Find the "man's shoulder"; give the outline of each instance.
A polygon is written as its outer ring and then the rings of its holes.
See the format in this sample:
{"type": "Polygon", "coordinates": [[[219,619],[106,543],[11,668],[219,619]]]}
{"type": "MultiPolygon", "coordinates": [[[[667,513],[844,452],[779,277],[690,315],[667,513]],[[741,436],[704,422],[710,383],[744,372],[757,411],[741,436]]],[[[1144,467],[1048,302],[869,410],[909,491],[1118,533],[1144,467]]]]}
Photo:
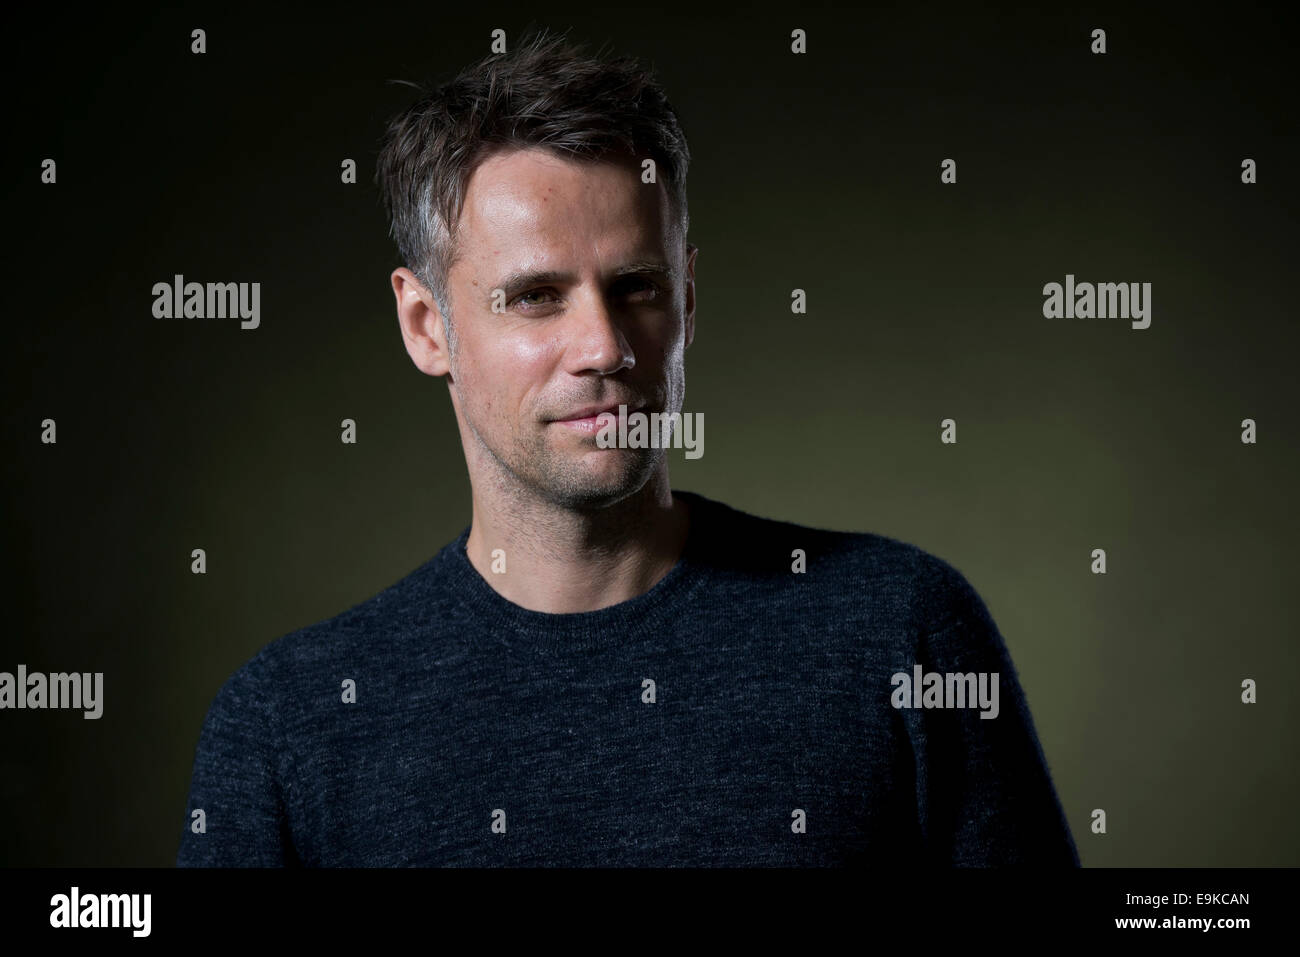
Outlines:
{"type": "Polygon", "coordinates": [[[729,504],[693,493],[684,493],[703,506],[708,519],[702,551],[712,558],[714,566],[737,575],[786,581],[791,587],[812,588],[840,601],[873,600],[913,616],[918,630],[935,630],[980,600],[969,580],[952,562],[917,544],[881,532],[830,528],[823,525],[759,515],[729,504]]]}
{"type": "Polygon", "coordinates": [[[445,558],[446,547],[396,581],[339,612],[294,629],[262,644],[257,651],[232,673],[219,692],[219,697],[278,697],[317,683],[321,674],[340,681],[348,676],[339,670],[340,665],[367,663],[378,667],[391,660],[395,644],[419,630],[424,644],[433,653],[445,616],[440,604],[448,598],[446,590],[439,587],[439,570],[445,558]]]}

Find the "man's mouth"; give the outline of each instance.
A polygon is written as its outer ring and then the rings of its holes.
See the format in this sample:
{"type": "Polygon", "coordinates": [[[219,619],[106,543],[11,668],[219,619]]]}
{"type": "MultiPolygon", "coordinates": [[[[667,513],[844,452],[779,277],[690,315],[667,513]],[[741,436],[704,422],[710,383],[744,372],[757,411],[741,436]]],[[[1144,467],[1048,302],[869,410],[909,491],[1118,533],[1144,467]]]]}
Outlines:
{"type": "MultiPolygon", "coordinates": [[[[616,421],[619,414],[620,403],[611,405],[589,405],[576,410],[564,418],[553,420],[553,424],[560,425],[584,433],[594,434],[604,427],[609,420],[601,417],[607,415],[612,415],[616,421]]],[[[643,406],[637,405],[626,409],[627,414],[640,410],[643,406]]]]}

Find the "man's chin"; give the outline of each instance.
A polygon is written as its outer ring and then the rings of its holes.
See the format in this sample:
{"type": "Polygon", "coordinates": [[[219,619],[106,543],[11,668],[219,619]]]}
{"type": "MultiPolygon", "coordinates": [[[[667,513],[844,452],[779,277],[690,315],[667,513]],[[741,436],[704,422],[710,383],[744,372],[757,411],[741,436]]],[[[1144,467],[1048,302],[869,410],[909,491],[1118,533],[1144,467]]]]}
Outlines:
{"type": "Polygon", "coordinates": [[[657,463],[652,457],[646,457],[627,450],[601,450],[596,454],[601,457],[593,462],[590,453],[572,470],[561,476],[554,476],[548,484],[552,500],[568,508],[577,509],[598,509],[612,506],[641,490],[653,474],[657,463]]]}

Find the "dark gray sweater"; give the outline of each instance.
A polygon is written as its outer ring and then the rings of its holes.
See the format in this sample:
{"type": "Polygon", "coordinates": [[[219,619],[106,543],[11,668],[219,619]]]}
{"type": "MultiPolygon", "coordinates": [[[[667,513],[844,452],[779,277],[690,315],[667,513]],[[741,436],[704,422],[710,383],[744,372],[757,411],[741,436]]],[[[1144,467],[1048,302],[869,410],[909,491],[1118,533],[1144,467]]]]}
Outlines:
{"type": "Polygon", "coordinates": [[[1005,644],[980,597],[953,566],[915,546],[876,534],[833,532],[754,517],[697,494],[678,491],[692,512],[689,540],[681,560],[647,594],[595,612],[557,615],[527,610],[500,596],[470,563],[464,550],[468,529],[417,570],[359,606],[269,643],[225,683],[212,702],[198,741],[178,866],[789,866],[853,864],[1078,865],[1078,856],[1005,644]],[[909,688],[918,664],[922,672],[972,676],[909,688]],[[996,709],[974,693],[981,674],[998,692],[996,709]]]}

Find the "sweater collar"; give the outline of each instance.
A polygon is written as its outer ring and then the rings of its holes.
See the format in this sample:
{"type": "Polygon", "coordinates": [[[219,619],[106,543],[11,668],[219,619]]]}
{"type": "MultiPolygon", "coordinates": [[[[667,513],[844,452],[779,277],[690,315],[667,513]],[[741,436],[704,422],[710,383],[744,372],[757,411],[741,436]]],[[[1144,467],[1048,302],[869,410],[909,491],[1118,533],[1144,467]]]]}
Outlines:
{"type": "Polygon", "coordinates": [[[527,609],[500,595],[470,562],[465,548],[470,530],[468,526],[438,554],[437,566],[453,598],[476,626],[485,626],[494,631],[507,631],[542,644],[550,640],[562,640],[566,648],[620,644],[631,632],[654,634],[670,626],[702,585],[705,564],[701,561],[714,502],[696,493],[676,490],[672,494],[689,505],[689,528],[684,549],[674,566],[645,593],[611,606],[592,611],[556,614],[527,609]]]}

